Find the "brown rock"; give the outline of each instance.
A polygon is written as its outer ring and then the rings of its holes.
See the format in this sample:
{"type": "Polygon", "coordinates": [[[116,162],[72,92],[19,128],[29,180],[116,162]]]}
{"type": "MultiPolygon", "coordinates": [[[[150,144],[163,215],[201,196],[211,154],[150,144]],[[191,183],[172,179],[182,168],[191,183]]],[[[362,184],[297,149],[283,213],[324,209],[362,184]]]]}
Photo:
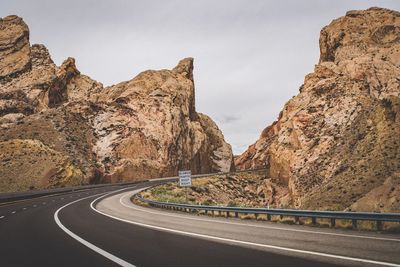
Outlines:
{"type": "MultiPolygon", "coordinates": [[[[298,95],[287,102],[277,121],[263,131],[259,140],[234,161],[238,169],[265,166],[269,167],[269,175],[284,184],[290,191],[290,201],[285,197],[283,205],[293,201],[296,207],[343,210],[355,203],[364,202],[363,197],[382,185],[389,176],[396,175],[400,169],[400,79],[400,12],[379,8],[371,8],[364,11],[351,11],[322,29],[320,39],[320,60],[313,73],[307,75],[298,95]]],[[[398,211],[395,206],[389,206],[398,211]]]]}
{"type": "Polygon", "coordinates": [[[16,16],[8,16],[0,19],[0,82],[8,77],[14,77],[30,69],[31,62],[30,59],[29,31],[27,26],[22,19],[16,16]]]}
{"type": "Polygon", "coordinates": [[[192,58],[183,59],[173,70],[147,71],[143,72],[133,79],[107,88],[79,72],[73,58],[66,59],[59,68],[54,64],[45,45],[35,45],[30,48],[28,27],[19,17],[11,16],[0,20],[0,143],[4,148],[0,157],[12,158],[13,164],[6,164],[0,167],[0,191],[25,190],[31,186],[37,188],[104,182],[128,181],[156,177],[177,175],[178,170],[191,169],[193,173],[228,171],[234,168],[231,148],[214,122],[208,116],[196,113],[195,102],[192,58]],[[26,154],[14,158],[12,140],[18,140],[26,154]],[[20,164],[36,173],[26,178],[26,173],[16,169],[20,164]],[[42,158],[44,152],[47,156],[42,158]]]}

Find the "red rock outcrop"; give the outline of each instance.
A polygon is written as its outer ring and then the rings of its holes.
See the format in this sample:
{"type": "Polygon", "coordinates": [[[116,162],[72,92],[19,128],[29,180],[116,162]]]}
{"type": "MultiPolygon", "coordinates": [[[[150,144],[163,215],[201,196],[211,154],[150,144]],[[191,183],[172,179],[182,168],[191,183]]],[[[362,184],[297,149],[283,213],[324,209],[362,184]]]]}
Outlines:
{"type": "Polygon", "coordinates": [[[297,207],[308,208],[337,209],[341,210],[347,208],[361,210],[367,198],[369,210],[400,211],[400,197],[397,193],[375,198],[367,197],[386,190],[397,192],[399,187],[400,153],[400,13],[382,8],[372,8],[362,11],[350,11],[344,16],[333,21],[321,30],[320,41],[320,60],[313,73],[307,75],[298,95],[287,102],[277,120],[263,131],[258,141],[235,160],[238,169],[268,165],[269,175],[285,184],[291,192],[292,204],[297,207]]]}
{"type": "Polygon", "coordinates": [[[45,45],[29,45],[29,29],[22,19],[15,15],[0,19],[0,148],[0,191],[11,191],[102,182],[132,181],[151,177],[174,176],[179,169],[190,169],[195,173],[228,171],[234,168],[231,148],[214,122],[207,116],[196,112],[193,73],[193,58],[183,59],[173,70],[146,71],[129,81],[105,88],[99,83],[82,74],[76,69],[74,58],[68,58],[59,67],[54,64],[45,45]],[[30,169],[30,175],[25,171],[30,169]]]}

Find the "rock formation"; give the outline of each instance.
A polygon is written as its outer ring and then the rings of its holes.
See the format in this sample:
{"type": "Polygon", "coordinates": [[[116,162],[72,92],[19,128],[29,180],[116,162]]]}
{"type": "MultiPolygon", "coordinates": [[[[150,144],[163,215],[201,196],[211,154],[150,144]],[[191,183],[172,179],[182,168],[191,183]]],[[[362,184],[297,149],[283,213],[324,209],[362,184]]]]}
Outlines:
{"type": "Polygon", "coordinates": [[[382,8],[371,8],[364,11],[348,11],[345,16],[333,21],[321,30],[320,39],[320,59],[313,73],[307,75],[298,95],[294,97],[286,103],[276,122],[264,129],[258,141],[234,161],[239,169],[263,166],[269,167],[269,174],[276,182],[287,186],[291,195],[293,205],[297,207],[342,210],[400,211],[400,13],[382,8]]]}
{"type": "Polygon", "coordinates": [[[45,46],[37,44],[30,46],[28,28],[21,18],[13,15],[0,19],[0,192],[104,182],[130,181],[152,177],[175,176],[179,169],[190,169],[195,173],[227,171],[234,167],[231,148],[214,122],[207,116],[196,112],[193,73],[193,58],[185,58],[173,70],[145,71],[132,80],[105,88],[99,83],[80,73],[77,69],[73,58],[67,58],[60,67],[54,64],[45,46]]]}

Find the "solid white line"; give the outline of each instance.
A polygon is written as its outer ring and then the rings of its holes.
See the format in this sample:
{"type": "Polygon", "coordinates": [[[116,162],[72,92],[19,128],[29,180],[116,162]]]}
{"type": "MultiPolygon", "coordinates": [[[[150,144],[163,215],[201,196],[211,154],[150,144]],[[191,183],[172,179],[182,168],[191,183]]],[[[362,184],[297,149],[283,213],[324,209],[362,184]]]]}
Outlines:
{"type": "MultiPolygon", "coordinates": [[[[58,226],[65,232],[70,236],[79,242],[87,247],[121,266],[128,267],[136,267],[136,266],[129,263],[104,250],[85,240],[74,233],[65,227],[61,222],[58,216],[59,212],[64,208],[75,203],[88,198],[103,194],[104,193],[100,193],[95,195],[82,198],[71,202],[59,208],[54,214],[54,219],[58,226]]],[[[127,189],[125,188],[123,189],[117,190],[110,193],[108,194],[127,189]]]]}
{"type": "Polygon", "coordinates": [[[0,219],[4,218],[6,216],[0,216],[0,219]]]}
{"type": "Polygon", "coordinates": [[[131,205],[127,205],[123,203],[122,199],[131,194],[130,192],[120,197],[120,203],[124,206],[128,208],[154,214],[172,217],[188,219],[191,220],[208,222],[225,224],[242,226],[259,228],[275,230],[279,230],[286,231],[307,233],[325,235],[337,236],[346,237],[357,238],[370,239],[387,241],[391,241],[400,242],[400,239],[390,238],[378,237],[359,235],[345,234],[325,232],[308,230],[297,229],[293,229],[280,227],[260,225],[242,223],[214,220],[198,218],[195,218],[191,216],[183,216],[167,213],[169,212],[160,212],[139,208],[135,206],[131,205]]]}
{"type": "Polygon", "coordinates": [[[192,232],[183,231],[152,225],[136,222],[124,219],[111,215],[105,213],[98,210],[94,208],[93,203],[104,196],[101,196],[92,201],[90,205],[93,210],[103,215],[117,220],[136,225],[152,229],[158,230],[184,235],[202,238],[211,240],[215,240],[220,241],[237,244],[266,248],[297,253],[323,257],[333,258],[338,259],[358,262],[369,263],[379,265],[387,266],[400,267],[400,264],[370,260],[366,259],[344,256],[332,254],[323,253],[319,252],[295,249],[284,247],[271,245],[256,243],[228,238],[224,238],[210,235],[200,234],[192,232]]]}

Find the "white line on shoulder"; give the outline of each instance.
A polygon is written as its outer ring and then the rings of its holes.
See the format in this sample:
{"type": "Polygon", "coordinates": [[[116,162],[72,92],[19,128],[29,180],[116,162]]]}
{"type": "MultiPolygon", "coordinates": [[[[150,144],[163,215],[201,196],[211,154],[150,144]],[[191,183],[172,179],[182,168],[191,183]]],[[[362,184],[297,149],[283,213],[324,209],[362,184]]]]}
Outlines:
{"type": "Polygon", "coordinates": [[[338,259],[357,262],[367,263],[386,266],[400,267],[400,265],[395,263],[384,262],[365,259],[331,254],[312,251],[303,250],[271,245],[256,243],[245,241],[209,235],[195,233],[193,232],[182,231],[174,229],[141,223],[120,218],[100,211],[94,208],[94,203],[99,199],[104,196],[101,196],[92,201],[90,205],[93,210],[103,215],[117,220],[136,225],[148,228],[167,232],[184,235],[207,239],[212,240],[221,241],[230,243],[250,246],[266,248],[283,251],[293,252],[295,253],[311,255],[338,259]]]}
{"type": "Polygon", "coordinates": [[[82,198],[71,202],[59,208],[54,214],[54,219],[58,226],[65,232],[70,236],[82,244],[94,251],[114,262],[120,265],[120,266],[129,267],[135,267],[135,265],[133,265],[104,250],[85,240],[74,233],[65,227],[61,222],[58,216],[59,213],[62,209],[79,201],[99,195],[103,195],[103,196],[123,190],[127,189],[125,188],[123,189],[117,190],[107,194],[102,193],[82,198]]]}
{"type": "Polygon", "coordinates": [[[379,240],[390,241],[400,242],[400,239],[390,238],[379,237],[359,235],[346,234],[315,231],[310,230],[294,229],[287,228],[281,227],[270,226],[250,224],[242,223],[232,222],[217,220],[204,219],[200,218],[195,218],[189,215],[188,216],[184,216],[173,214],[166,212],[159,212],[146,209],[139,208],[133,205],[127,205],[121,200],[131,193],[128,193],[120,197],[120,203],[124,206],[131,209],[138,210],[144,212],[166,216],[172,217],[181,218],[192,220],[209,222],[234,225],[250,227],[261,228],[266,229],[298,232],[316,234],[325,235],[340,236],[344,237],[359,238],[379,240]]]}

